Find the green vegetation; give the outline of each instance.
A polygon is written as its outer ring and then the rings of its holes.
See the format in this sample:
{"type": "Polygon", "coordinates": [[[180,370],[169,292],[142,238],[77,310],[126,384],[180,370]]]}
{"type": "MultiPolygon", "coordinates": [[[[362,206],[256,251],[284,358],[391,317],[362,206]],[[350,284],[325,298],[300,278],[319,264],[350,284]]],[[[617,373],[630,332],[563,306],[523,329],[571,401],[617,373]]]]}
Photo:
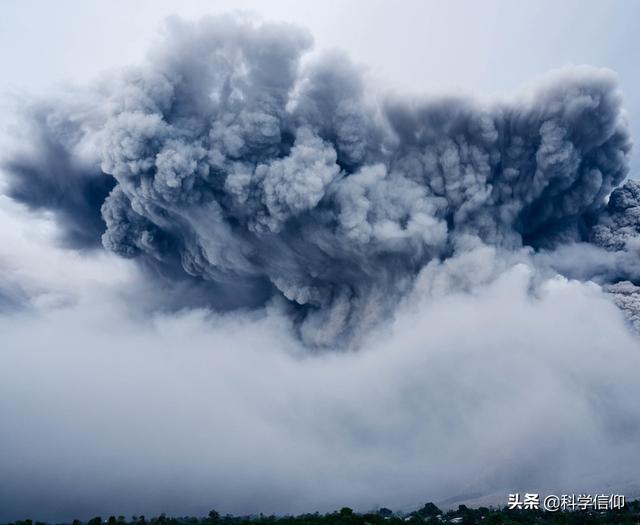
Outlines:
{"type": "MultiPolygon", "coordinates": [[[[96,517],[86,522],[75,520],[70,525],[168,525],[419,525],[427,525],[449,523],[467,525],[527,525],[542,524],[565,525],[605,525],[640,524],[640,501],[628,502],[624,508],[619,510],[599,511],[547,512],[540,510],[513,510],[482,507],[474,509],[461,505],[455,510],[444,512],[432,503],[428,503],[419,510],[408,513],[395,513],[389,509],[382,508],[377,511],[365,513],[357,513],[347,507],[333,513],[323,514],[316,513],[281,517],[260,515],[244,516],[223,516],[212,510],[206,518],[188,517],[170,518],[163,514],[147,520],[144,516],[134,516],[130,519],[120,516],[112,516],[105,520],[100,517],[96,517]]],[[[27,519],[17,521],[6,525],[47,525],[27,519]]]]}

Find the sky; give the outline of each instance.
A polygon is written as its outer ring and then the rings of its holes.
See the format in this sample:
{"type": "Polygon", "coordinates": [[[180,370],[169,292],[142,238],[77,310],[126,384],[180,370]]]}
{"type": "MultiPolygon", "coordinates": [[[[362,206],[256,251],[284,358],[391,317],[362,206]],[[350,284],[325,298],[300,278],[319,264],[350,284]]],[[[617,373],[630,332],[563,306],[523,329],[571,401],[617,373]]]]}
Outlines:
{"type": "Polygon", "coordinates": [[[0,195],[0,428],[0,523],[26,517],[53,521],[123,514],[281,513],[327,511],[342,507],[410,509],[427,501],[503,503],[512,491],[614,492],[639,496],[638,471],[640,279],[640,187],[632,183],[608,196],[628,166],[631,179],[640,173],[640,161],[629,146],[640,133],[640,76],[633,51],[640,3],[629,1],[506,2],[383,2],[1,1],[0,29],[2,182],[7,194],[0,195]],[[210,107],[209,84],[223,97],[215,72],[232,63],[237,44],[260,73],[238,81],[242,119],[210,107]],[[251,19],[300,25],[314,38],[313,51],[305,55],[306,33],[282,26],[264,34],[229,19],[197,26],[200,17],[239,11],[251,19]],[[216,168],[225,172],[225,201],[198,190],[216,168]],[[199,62],[199,50],[235,41],[210,70],[199,62]],[[226,125],[198,127],[201,88],[207,95],[204,108],[226,125]],[[272,123],[281,117],[278,142],[268,143],[272,123]],[[335,56],[321,51],[342,49],[355,66],[335,56]],[[292,100],[278,98],[289,83],[296,86],[292,100]],[[424,155],[416,169],[414,138],[424,155]],[[265,111],[262,90],[275,92],[265,111]],[[181,74],[193,81],[180,92],[181,74]],[[485,110],[498,100],[509,108],[485,110]],[[391,105],[370,100],[386,95],[391,105]],[[175,14],[188,22],[165,22],[175,14]]]}

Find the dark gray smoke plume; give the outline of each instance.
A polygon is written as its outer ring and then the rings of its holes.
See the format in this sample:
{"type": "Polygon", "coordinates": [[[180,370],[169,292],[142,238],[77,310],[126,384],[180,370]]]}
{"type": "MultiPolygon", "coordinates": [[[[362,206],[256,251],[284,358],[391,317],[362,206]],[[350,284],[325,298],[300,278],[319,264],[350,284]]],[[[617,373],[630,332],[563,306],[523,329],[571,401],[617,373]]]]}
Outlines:
{"type": "Polygon", "coordinates": [[[612,192],[605,210],[599,217],[598,223],[592,228],[592,238],[594,243],[610,250],[623,250],[627,248],[627,244],[636,242],[640,236],[640,183],[630,179],[621,187],[612,192]]]}
{"type": "Polygon", "coordinates": [[[626,178],[631,142],[621,109],[621,97],[612,72],[583,67],[567,69],[550,79],[526,100],[487,107],[462,99],[419,100],[391,97],[378,104],[369,98],[358,69],[341,55],[333,54],[300,63],[311,44],[311,36],[298,28],[225,17],[193,23],[171,21],[166,42],[151,54],[146,65],[128,71],[79,100],[42,102],[30,110],[30,148],[7,161],[11,196],[33,207],[53,210],[73,246],[85,247],[98,243],[121,256],[135,258],[167,279],[199,279],[211,305],[221,309],[256,306],[276,297],[284,300],[307,344],[324,345],[368,327],[408,290],[415,276],[428,261],[450,257],[460,236],[473,236],[506,250],[527,246],[548,251],[569,243],[592,241],[608,250],[623,251],[639,229],[638,184],[632,183],[606,197],[626,178]]]}

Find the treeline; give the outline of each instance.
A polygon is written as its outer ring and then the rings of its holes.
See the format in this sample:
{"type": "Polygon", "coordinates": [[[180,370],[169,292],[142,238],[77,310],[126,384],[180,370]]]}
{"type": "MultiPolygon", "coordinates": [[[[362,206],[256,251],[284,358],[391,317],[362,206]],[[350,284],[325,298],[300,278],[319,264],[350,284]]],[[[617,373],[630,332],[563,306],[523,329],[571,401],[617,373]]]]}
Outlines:
{"type": "MultiPolygon", "coordinates": [[[[389,509],[382,508],[375,512],[357,513],[346,507],[333,513],[321,514],[317,513],[294,516],[253,515],[243,516],[221,515],[213,509],[205,518],[191,517],[169,517],[164,514],[148,519],[144,516],[134,516],[129,519],[123,516],[112,516],[104,520],[99,516],[85,522],[78,520],[60,525],[262,525],[428,525],[449,523],[467,525],[635,525],[640,524],[640,501],[627,502],[625,507],[619,510],[597,511],[546,512],[541,510],[510,510],[506,508],[469,508],[461,504],[457,510],[443,511],[432,503],[427,503],[419,510],[408,513],[395,513],[389,509]]],[[[51,525],[26,518],[4,525],[51,525]]]]}

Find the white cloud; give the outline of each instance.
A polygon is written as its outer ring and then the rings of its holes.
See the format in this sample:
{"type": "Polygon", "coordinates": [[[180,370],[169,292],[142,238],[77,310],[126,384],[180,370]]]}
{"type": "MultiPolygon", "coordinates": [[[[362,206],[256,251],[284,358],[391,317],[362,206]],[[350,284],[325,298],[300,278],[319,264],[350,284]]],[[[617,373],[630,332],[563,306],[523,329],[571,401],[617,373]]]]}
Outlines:
{"type": "MultiPolygon", "coordinates": [[[[400,507],[459,494],[509,492],[517,489],[556,488],[571,492],[626,487],[639,466],[636,449],[640,430],[638,368],[640,360],[638,341],[627,330],[621,314],[595,285],[540,275],[523,253],[511,260],[482,245],[441,265],[429,265],[395,318],[366,337],[358,351],[309,353],[292,334],[289,322],[274,305],[263,311],[217,316],[202,309],[142,318],[131,313],[132,289],[143,290],[130,266],[116,267],[113,257],[63,255],[47,241],[47,226],[39,221],[34,236],[15,234],[20,243],[10,245],[4,228],[1,260],[26,263],[15,276],[18,283],[33,282],[39,268],[41,286],[74,299],[0,317],[3,350],[0,371],[0,414],[3,428],[0,467],[3,474],[0,520],[29,516],[56,519],[125,513],[205,513],[212,506],[223,512],[290,512],[334,509],[346,504],[364,509],[377,505],[400,507]],[[486,269],[470,275],[468,267],[486,269]]],[[[4,210],[3,223],[33,230],[34,221],[4,210]]]]}

